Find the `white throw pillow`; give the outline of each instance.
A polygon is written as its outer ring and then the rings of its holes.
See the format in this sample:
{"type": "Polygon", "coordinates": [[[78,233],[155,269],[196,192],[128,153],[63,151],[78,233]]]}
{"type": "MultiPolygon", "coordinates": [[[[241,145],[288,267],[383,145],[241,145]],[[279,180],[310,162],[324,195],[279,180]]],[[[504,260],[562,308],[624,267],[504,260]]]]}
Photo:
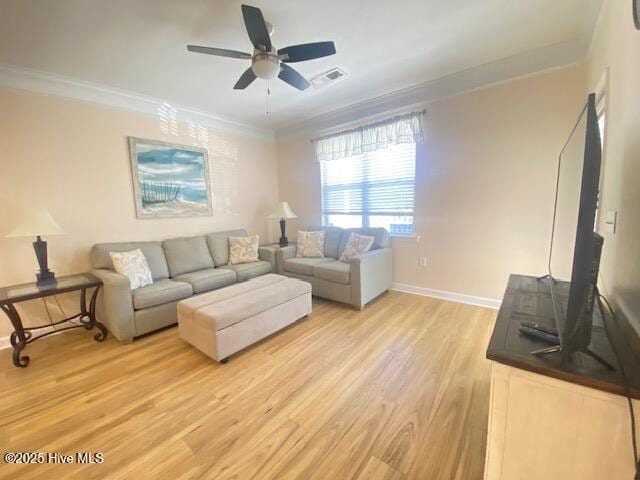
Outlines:
{"type": "Polygon", "coordinates": [[[152,284],[153,280],[151,272],[147,261],[143,253],[140,249],[123,252],[109,252],[113,265],[115,271],[129,278],[130,286],[132,290],[152,284]]]}
{"type": "Polygon", "coordinates": [[[368,251],[373,244],[375,238],[371,236],[360,235],[352,232],[349,237],[346,245],[340,258],[340,261],[347,262],[352,258],[368,251]]]}
{"type": "Polygon", "coordinates": [[[296,257],[324,258],[324,250],[325,230],[320,231],[298,231],[297,238],[297,246],[296,257]]]}
{"type": "Polygon", "coordinates": [[[254,262],[259,260],[258,252],[259,244],[259,235],[236,237],[230,236],[228,237],[229,245],[229,263],[230,265],[254,262]]]}

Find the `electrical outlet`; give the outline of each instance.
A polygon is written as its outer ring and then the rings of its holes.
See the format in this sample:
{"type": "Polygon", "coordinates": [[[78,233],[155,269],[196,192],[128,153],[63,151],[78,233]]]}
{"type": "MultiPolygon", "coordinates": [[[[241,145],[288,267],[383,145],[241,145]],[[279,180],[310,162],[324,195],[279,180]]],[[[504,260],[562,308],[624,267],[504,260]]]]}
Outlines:
{"type": "Polygon", "coordinates": [[[427,257],[425,256],[419,256],[418,258],[418,262],[419,266],[424,267],[428,266],[427,265],[427,257]]]}

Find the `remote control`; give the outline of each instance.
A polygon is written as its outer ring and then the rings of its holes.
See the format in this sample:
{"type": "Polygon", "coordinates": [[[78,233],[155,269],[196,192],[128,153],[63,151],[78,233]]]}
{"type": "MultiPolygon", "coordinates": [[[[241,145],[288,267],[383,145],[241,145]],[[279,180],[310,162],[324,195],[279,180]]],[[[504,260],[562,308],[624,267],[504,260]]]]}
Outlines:
{"type": "Polygon", "coordinates": [[[549,333],[544,332],[540,330],[524,326],[520,326],[519,329],[520,332],[528,336],[550,343],[558,345],[559,343],[559,339],[557,335],[553,335],[549,333]]]}
{"type": "Polygon", "coordinates": [[[522,321],[519,325],[526,327],[541,331],[547,333],[551,335],[558,336],[558,332],[555,328],[543,325],[538,324],[533,322],[526,321],[522,321]]]}

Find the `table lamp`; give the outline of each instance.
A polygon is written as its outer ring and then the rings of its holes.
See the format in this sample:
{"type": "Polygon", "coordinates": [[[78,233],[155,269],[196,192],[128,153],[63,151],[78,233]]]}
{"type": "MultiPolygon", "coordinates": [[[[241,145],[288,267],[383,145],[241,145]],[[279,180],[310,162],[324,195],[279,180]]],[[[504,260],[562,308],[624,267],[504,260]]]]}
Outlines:
{"type": "Polygon", "coordinates": [[[288,240],[285,234],[286,223],[286,219],[290,219],[297,218],[297,215],[294,214],[290,208],[288,202],[279,202],[274,208],[271,214],[267,217],[270,219],[280,219],[281,236],[279,242],[279,246],[283,247],[288,245],[288,240]]]}
{"type": "Polygon", "coordinates": [[[30,210],[23,213],[19,219],[18,223],[14,229],[5,238],[20,237],[36,237],[36,241],[33,242],[33,247],[36,255],[40,270],[36,275],[36,285],[48,285],[56,282],[54,272],[49,270],[48,266],[47,251],[47,242],[41,239],[42,236],[57,235],[66,234],[47,210],[30,210]]]}

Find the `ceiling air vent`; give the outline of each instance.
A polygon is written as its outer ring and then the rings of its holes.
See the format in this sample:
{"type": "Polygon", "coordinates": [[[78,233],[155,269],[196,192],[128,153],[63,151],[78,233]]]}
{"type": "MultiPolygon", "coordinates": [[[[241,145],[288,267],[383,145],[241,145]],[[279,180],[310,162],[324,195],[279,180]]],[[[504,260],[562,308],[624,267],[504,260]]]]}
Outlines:
{"type": "Polygon", "coordinates": [[[310,79],[310,83],[317,89],[323,88],[327,86],[337,82],[349,75],[342,68],[336,67],[315,76],[310,79]]]}

